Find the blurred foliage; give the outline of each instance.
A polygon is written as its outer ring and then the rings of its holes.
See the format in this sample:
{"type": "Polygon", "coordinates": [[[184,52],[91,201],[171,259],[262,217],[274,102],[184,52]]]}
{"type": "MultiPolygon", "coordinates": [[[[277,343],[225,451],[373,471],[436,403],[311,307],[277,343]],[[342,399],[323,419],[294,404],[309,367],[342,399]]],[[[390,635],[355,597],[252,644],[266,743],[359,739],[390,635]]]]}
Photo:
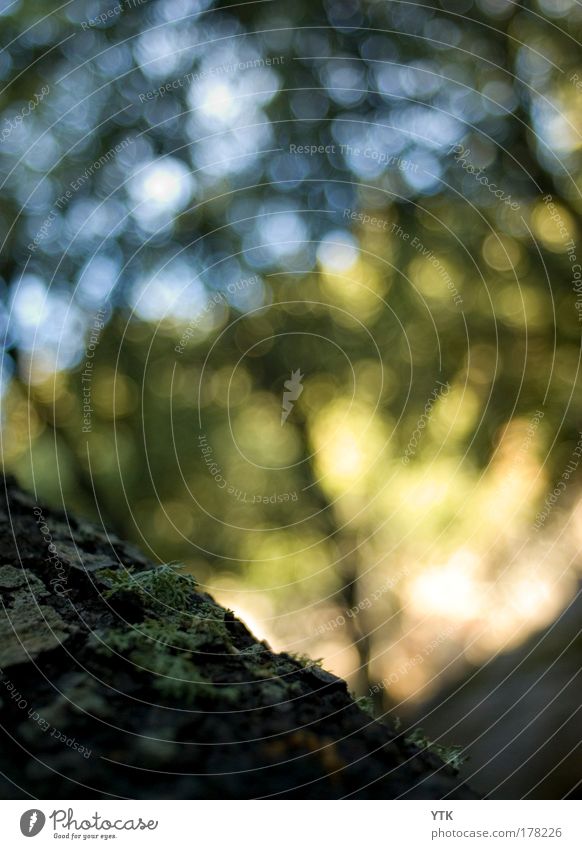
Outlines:
{"type": "Polygon", "coordinates": [[[44,498],[92,514],[163,562],[178,560],[278,646],[322,656],[363,694],[369,681],[396,677],[384,691],[393,701],[425,692],[435,674],[519,641],[558,611],[574,588],[581,519],[578,486],[569,486],[539,535],[531,523],[574,452],[582,418],[579,387],[580,319],[572,277],[581,208],[581,11],[574,1],[455,0],[426,4],[340,0],[233,4],[196,0],[126,0],[120,5],[76,0],[63,6],[0,2],[2,28],[0,130],[3,327],[3,464],[44,498]],[[299,368],[304,387],[283,427],[280,414],[285,382],[299,368]],[[51,90],[19,122],[16,118],[44,85],[51,90]]]}

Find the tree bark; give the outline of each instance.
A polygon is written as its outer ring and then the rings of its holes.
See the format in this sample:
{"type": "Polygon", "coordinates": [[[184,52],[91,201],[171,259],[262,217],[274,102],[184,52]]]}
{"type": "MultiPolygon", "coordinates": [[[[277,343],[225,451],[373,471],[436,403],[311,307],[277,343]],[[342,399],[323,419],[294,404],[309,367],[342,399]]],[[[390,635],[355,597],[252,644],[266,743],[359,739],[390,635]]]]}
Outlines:
{"type": "Polygon", "coordinates": [[[419,748],[362,710],[349,694],[345,682],[308,661],[272,652],[266,643],[257,641],[240,621],[198,589],[193,579],[177,567],[154,565],[129,544],[86,521],[39,506],[13,479],[0,479],[0,736],[0,793],[3,798],[341,798],[475,798],[473,794],[431,750],[419,748]]]}

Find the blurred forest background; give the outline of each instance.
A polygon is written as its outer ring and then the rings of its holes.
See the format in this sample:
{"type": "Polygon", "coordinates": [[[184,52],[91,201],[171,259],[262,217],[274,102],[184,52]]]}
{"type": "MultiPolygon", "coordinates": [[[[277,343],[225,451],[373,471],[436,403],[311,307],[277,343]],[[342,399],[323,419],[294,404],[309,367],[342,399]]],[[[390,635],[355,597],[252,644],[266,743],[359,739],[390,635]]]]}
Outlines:
{"type": "Polygon", "coordinates": [[[0,91],[2,407],[2,465],[46,502],[94,517],[159,561],[185,562],[202,585],[276,648],[318,657],[382,710],[404,717],[470,668],[517,647],[560,615],[577,592],[582,536],[582,499],[576,471],[581,454],[582,396],[579,390],[582,244],[577,243],[582,202],[582,7],[573,0],[457,0],[424,3],[360,0],[231,3],[206,0],[111,0],[56,3],[0,0],[0,91]],[[292,404],[282,422],[284,392],[292,404]]]}

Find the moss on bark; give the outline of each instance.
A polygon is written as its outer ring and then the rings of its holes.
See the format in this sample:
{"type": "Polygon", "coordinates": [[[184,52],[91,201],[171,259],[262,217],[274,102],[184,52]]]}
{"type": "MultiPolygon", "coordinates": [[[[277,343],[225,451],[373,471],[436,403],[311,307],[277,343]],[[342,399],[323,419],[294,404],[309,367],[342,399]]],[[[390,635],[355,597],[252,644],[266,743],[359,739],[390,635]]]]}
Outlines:
{"type": "Polygon", "coordinates": [[[473,798],[471,791],[458,780],[455,770],[369,715],[348,693],[345,682],[311,662],[271,651],[268,645],[255,639],[242,622],[197,587],[195,580],[173,565],[154,565],[131,545],[80,519],[42,508],[10,479],[2,480],[0,511],[0,592],[3,604],[0,620],[0,772],[0,791],[3,797],[71,798],[285,798],[473,798]]]}

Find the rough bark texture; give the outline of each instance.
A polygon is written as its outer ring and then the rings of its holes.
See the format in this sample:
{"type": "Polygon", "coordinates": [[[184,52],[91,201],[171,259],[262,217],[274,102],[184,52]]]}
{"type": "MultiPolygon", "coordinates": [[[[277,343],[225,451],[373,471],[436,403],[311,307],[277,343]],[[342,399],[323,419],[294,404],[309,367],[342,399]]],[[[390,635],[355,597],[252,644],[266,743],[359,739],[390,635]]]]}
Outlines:
{"type": "Polygon", "coordinates": [[[345,682],[313,665],[284,654],[276,654],[254,638],[239,620],[196,588],[195,582],[176,568],[152,564],[132,546],[82,520],[42,508],[10,479],[0,479],[0,591],[3,602],[0,621],[0,795],[4,798],[259,798],[473,798],[473,794],[433,752],[419,749],[364,712],[349,695],[345,682]]]}

